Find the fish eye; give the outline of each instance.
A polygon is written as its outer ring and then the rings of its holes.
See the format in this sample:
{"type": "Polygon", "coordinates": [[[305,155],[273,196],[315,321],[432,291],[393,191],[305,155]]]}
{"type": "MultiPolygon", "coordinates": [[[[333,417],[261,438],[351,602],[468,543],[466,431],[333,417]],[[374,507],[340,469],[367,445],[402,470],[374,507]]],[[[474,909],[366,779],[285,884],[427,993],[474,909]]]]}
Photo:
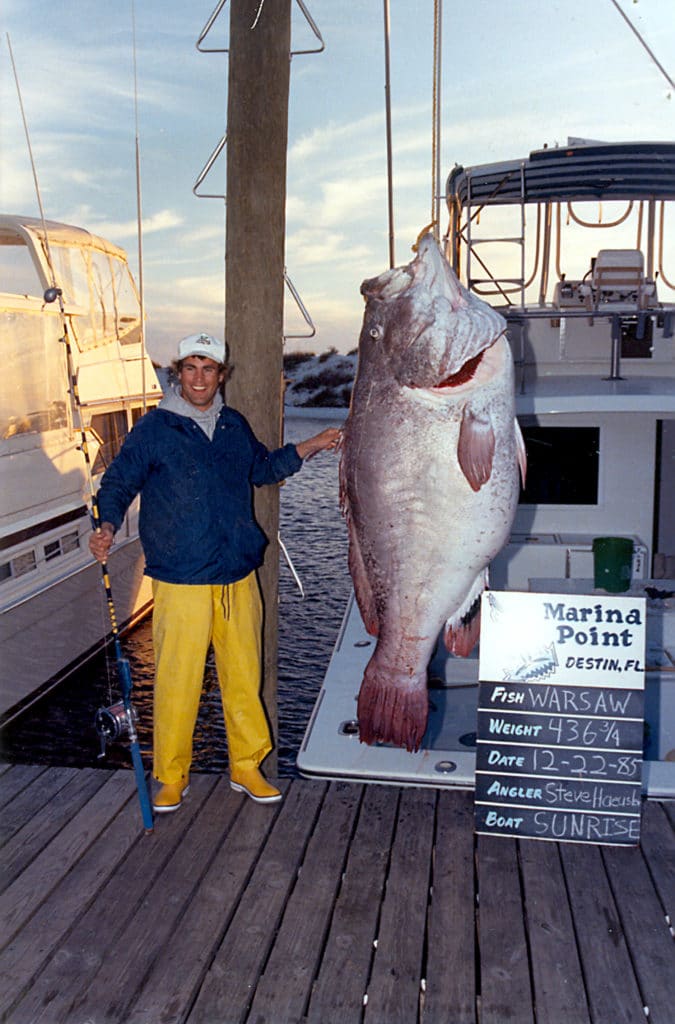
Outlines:
{"type": "Polygon", "coordinates": [[[383,334],[383,330],[381,325],[377,325],[369,330],[369,334],[374,340],[378,340],[382,338],[383,334]]]}

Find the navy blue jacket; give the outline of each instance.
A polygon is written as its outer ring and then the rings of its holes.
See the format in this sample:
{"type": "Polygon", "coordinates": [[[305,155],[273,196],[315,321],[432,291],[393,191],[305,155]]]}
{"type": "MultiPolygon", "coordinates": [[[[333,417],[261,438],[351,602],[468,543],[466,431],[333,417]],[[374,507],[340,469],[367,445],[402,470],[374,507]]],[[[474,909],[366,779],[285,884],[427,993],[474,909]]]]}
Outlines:
{"type": "Polygon", "coordinates": [[[252,487],[278,482],[299,470],[303,462],[292,443],[271,452],[257,440],[243,415],[224,406],[219,415],[212,441],[194,420],[160,408],[150,410],[131,430],[121,450],[103,476],[98,495],[100,517],[118,529],[133,498],[141,493],[140,536],[146,559],[146,574],[161,581],[179,584],[225,584],[239,581],[261,565],[267,540],[253,515],[252,487]]]}

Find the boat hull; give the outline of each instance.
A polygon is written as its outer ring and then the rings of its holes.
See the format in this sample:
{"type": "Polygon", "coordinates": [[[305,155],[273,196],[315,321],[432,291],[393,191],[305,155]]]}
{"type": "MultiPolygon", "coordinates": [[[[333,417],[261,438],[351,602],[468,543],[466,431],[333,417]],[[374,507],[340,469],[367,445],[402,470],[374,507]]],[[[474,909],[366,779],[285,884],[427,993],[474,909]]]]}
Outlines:
{"type": "MultiPolygon", "coordinates": [[[[6,609],[0,617],[0,715],[5,724],[50,689],[103,649],[110,638],[111,624],[100,566],[84,553],[82,563],[48,585],[6,609]]],[[[151,581],[143,575],[144,559],[139,539],[135,537],[115,546],[108,565],[118,629],[122,632],[137,623],[150,612],[152,605],[151,581]]]]}

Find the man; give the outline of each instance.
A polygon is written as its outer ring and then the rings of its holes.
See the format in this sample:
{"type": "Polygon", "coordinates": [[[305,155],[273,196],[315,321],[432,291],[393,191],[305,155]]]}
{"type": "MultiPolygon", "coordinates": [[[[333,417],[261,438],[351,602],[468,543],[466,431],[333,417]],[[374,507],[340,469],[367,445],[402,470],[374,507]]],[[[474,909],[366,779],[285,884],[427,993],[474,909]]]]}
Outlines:
{"type": "Polygon", "coordinates": [[[298,444],[269,451],[256,439],[244,416],[224,404],[220,391],[228,369],[224,343],[207,334],[195,334],[181,340],[174,369],[180,385],[134,426],[117,457],[105,472],[97,498],[102,527],[90,539],[90,551],[100,561],[105,561],[131,501],[141,493],[139,530],[146,561],[146,572],[153,580],[153,638],[155,663],[153,776],[162,784],[152,803],[157,813],[177,811],[189,786],[193,734],[199,706],[206,655],[212,642],[223,703],[232,788],[263,804],[281,800],[280,791],[266,780],[258,768],[271,749],[269,728],[260,697],[262,605],[256,571],[262,562],[267,539],[253,517],[252,486],[276,483],[299,470],[304,459],[320,451],[336,448],[340,431],[332,427],[298,444]]]}

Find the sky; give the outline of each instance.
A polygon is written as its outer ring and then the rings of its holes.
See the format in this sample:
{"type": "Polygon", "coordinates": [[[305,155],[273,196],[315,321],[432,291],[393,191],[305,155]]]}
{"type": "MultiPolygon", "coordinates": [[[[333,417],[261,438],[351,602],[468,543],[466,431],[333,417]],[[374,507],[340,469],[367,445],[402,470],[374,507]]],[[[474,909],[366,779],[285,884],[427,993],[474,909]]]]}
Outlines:
{"type": "MultiPolygon", "coordinates": [[[[138,277],[135,146],[138,123],[143,219],[143,272],[149,354],[159,363],[169,362],[178,338],[200,330],[224,333],[225,202],[193,195],[194,184],[226,130],[227,54],[198,52],[196,43],[218,0],[122,0],[107,6],[96,0],[69,0],[59,5],[40,0],[3,0],[0,18],[0,204],[2,212],[37,216],[39,212],[7,41],[11,41],[46,217],[87,228],[126,248],[134,275],[138,277]]],[[[441,180],[455,166],[521,158],[545,145],[564,144],[569,136],[609,141],[675,139],[675,93],[610,0],[443,0],[441,119],[441,180]]],[[[389,267],[386,168],[383,0],[304,0],[326,46],[322,53],[292,57],[288,154],[286,264],[288,274],[317,331],[311,339],[288,338],[285,351],[356,348],[363,311],[360,283],[389,267]]],[[[396,263],[407,263],[419,230],[431,220],[432,154],[433,0],[390,0],[391,85],[396,263]]],[[[671,79],[675,77],[675,6],[671,0],[617,0],[671,79]]],[[[293,0],[293,46],[302,50],[318,45],[297,2],[293,0]]],[[[201,185],[201,191],[224,193],[226,147],[201,185]]],[[[205,46],[227,46],[228,2],[208,34],[205,46]]],[[[288,291],[286,334],[310,332],[288,291]]],[[[675,248],[666,264],[675,280],[675,248]]]]}

